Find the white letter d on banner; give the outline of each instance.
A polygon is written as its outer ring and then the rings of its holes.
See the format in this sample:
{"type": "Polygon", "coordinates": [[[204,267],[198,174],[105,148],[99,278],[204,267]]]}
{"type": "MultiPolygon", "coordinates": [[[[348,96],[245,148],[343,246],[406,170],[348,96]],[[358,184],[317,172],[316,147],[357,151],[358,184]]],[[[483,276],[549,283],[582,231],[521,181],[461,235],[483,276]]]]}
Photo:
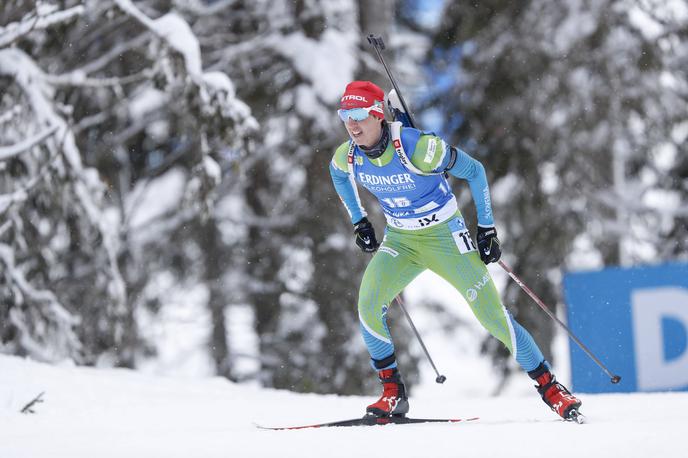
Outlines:
{"type": "Polygon", "coordinates": [[[652,391],[676,388],[682,388],[688,385],[688,348],[683,348],[682,353],[667,360],[665,356],[665,338],[663,326],[663,321],[668,320],[681,325],[684,333],[688,336],[688,290],[680,287],[660,287],[643,289],[632,292],[632,316],[637,384],[638,389],[644,391],[652,391]]]}

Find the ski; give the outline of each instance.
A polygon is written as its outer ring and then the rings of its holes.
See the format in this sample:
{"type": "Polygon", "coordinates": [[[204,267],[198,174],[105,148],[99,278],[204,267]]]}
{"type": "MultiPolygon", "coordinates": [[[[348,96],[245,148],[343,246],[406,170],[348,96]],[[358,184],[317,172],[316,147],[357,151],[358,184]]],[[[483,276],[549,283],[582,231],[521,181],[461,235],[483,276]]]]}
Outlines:
{"type": "Polygon", "coordinates": [[[432,423],[454,423],[475,421],[479,419],[478,417],[468,418],[464,419],[460,418],[451,419],[429,418],[419,418],[399,417],[395,416],[389,417],[378,417],[370,415],[363,416],[365,417],[338,421],[298,426],[272,427],[268,427],[256,425],[257,428],[265,430],[294,430],[318,428],[329,427],[380,426],[394,424],[409,424],[432,423]]]}

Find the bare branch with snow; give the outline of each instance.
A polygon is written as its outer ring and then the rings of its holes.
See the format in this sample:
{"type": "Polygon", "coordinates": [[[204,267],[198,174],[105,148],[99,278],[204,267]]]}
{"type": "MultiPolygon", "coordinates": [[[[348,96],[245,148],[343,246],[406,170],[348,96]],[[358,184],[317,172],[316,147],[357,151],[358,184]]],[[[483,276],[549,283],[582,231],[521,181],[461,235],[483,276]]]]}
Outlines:
{"type": "Polygon", "coordinates": [[[0,125],[9,122],[22,112],[22,106],[18,104],[12,107],[12,108],[1,114],[0,115],[0,125]]]}
{"type": "Polygon", "coordinates": [[[55,6],[49,5],[44,5],[35,12],[25,17],[19,22],[11,23],[4,27],[0,27],[0,47],[8,46],[21,37],[26,35],[35,30],[41,30],[46,29],[53,25],[69,21],[78,16],[84,14],[84,5],[79,5],[65,10],[57,11],[55,6]]]}
{"type": "Polygon", "coordinates": [[[102,88],[116,86],[121,86],[144,80],[149,79],[152,74],[151,70],[147,69],[137,73],[121,77],[99,78],[89,78],[83,73],[78,71],[66,74],[58,75],[45,75],[45,81],[55,86],[87,87],[98,88],[102,88]]]}
{"type": "Polygon", "coordinates": [[[52,291],[34,288],[21,269],[15,262],[14,250],[8,245],[0,243],[0,264],[4,265],[3,270],[17,292],[21,295],[20,302],[29,301],[35,307],[29,307],[25,312],[34,315],[39,314],[50,329],[50,333],[56,338],[53,343],[56,347],[47,347],[36,340],[30,329],[33,325],[18,308],[10,308],[9,318],[12,325],[18,330],[23,347],[36,359],[43,361],[52,361],[56,357],[63,358],[71,354],[81,346],[79,340],[72,328],[79,322],[78,318],[69,312],[60,302],[52,291]]]}
{"type": "Polygon", "coordinates": [[[220,0],[210,4],[206,4],[206,2],[191,0],[192,1],[186,0],[182,2],[177,2],[179,7],[181,7],[198,16],[209,16],[217,14],[230,7],[236,4],[236,0],[220,0]]]}
{"type": "MultiPolygon", "coordinates": [[[[2,237],[9,229],[12,225],[12,223],[9,219],[2,224],[0,226],[0,237],[2,237]]],[[[0,205],[1,207],[1,203],[0,205]]]]}
{"type": "Polygon", "coordinates": [[[87,75],[102,69],[112,62],[114,60],[121,57],[125,53],[133,49],[135,49],[145,44],[150,39],[151,34],[147,31],[129,40],[119,43],[118,43],[106,52],[98,56],[98,58],[75,69],[72,73],[79,73],[87,75]]]}
{"type": "Polygon", "coordinates": [[[25,152],[40,144],[57,132],[58,126],[54,125],[35,135],[26,139],[23,141],[13,145],[7,146],[0,146],[0,161],[8,160],[25,152]]]}
{"type": "Polygon", "coordinates": [[[171,48],[182,55],[188,74],[193,77],[200,77],[201,67],[200,47],[196,38],[186,21],[177,14],[173,12],[168,13],[157,19],[152,19],[147,16],[132,3],[131,0],[114,0],[120,9],[135,19],[161,39],[171,48]]]}
{"type": "Polygon", "coordinates": [[[104,191],[104,186],[95,170],[84,167],[75,137],[68,124],[57,112],[55,102],[48,97],[53,93],[53,89],[45,80],[45,75],[32,58],[18,49],[1,49],[0,54],[0,74],[13,78],[23,91],[30,103],[38,125],[50,125],[56,127],[61,139],[60,143],[48,144],[61,153],[73,179],[71,190],[76,198],[75,202],[80,206],[84,214],[92,226],[97,229],[102,236],[102,243],[107,256],[111,284],[109,290],[112,298],[121,309],[126,300],[126,291],[117,262],[117,232],[107,224],[102,212],[100,199],[104,191]]]}
{"type": "MultiPolygon", "coordinates": [[[[0,194],[0,214],[4,214],[11,205],[25,202],[35,187],[44,180],[45,180],[51,167],[60,153],[57,150],[52,153],[50,158],[42,164],[38,172],[20,187],[7,194],[0,194]]],[[[6,228],[3,224],[3,230],[0,230],[0,236],[6,228]]],[[[8,220],[6,224],[11,223],[8,220]]]]}

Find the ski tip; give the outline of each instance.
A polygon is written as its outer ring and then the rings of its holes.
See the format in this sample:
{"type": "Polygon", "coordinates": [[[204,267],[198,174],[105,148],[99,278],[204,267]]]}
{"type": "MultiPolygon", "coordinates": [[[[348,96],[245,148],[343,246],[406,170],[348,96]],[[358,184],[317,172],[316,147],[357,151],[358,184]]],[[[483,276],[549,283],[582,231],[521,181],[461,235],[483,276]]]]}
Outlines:
{"type": "Polygon", "coordinates": [[[271,427],[269,427],[263,426],[257,423],[254,422],[252,423],[254,427],[260,430],[275,430],[275,428],[271,427]]]}

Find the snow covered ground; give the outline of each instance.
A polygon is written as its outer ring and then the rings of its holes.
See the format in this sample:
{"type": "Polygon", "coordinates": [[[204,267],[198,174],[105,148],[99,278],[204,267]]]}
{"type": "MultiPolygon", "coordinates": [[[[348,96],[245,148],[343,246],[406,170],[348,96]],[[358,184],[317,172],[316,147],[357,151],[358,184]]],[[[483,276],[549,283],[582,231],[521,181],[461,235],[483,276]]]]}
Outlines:
{"type": "Polygon", "coordinates": [[[289,425],[357,417],[371,397],[305,395],[234,384],[220,378],[200,379],[163,377],[126,370],[79,368],[70,364],[51,366],[9,356],[0,356],[0,458],[81,457],[186,457],[328,457],[386,456],[395,457],[575,457],[617,457],[685,456],[685,433],[688,429],[688,393],[601,395],[582,395],[589,424],[581,425],[560,422],[533,393],[521,395],[510,394],[496,398],[468,397],[449,382],[432,390],[426,389],[412,399],[411,413],[418,417],[480,417],[479,421],[471,423],[318,429],[294,431],[266,431],[257,429],[253,422],[265,425],[289,425]],[[44,392],[44,402],[34,406],[35,414],[20,414],[21,408],[40,392],[44,392]]]}

